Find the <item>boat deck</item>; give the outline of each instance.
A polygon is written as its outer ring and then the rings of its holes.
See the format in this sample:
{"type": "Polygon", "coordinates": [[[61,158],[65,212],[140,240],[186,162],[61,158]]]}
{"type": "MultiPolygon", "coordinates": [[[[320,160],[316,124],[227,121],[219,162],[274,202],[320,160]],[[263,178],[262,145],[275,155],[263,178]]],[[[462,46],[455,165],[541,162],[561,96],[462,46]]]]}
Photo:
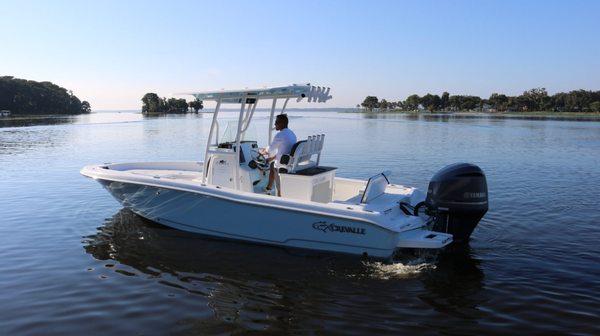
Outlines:
{"type": "Polygon", "coordinates": [[[196,172],[192,171],[170,170],[165,170],[137,169],[133,169],[126,172],[136,175],[141,175],[148,176],[156,178],[161,178],[182,180],[191,181],[201,181],[203,173],[200,171],[196,172]]]}
{"type": "MultiPolygon", "coordinates": [[[[424,199],[425,195],[413,188],[395,184],[390,184],[385,188],[385,192],[366,203],[361,202],[368,181],[335,177],[334,182],[332,199],[327,203],[327,207],[350,209],[357,212],[380,213],[384,214],[391,219],[401,214],[398,206],[398,202],[406,202],[410,204],[416,204],[424,199]]],[[[131,176],[167,181],[176,183],[181,182],[189,186],[202,186],[203,164],[199,162],[149,162],[142,163],[108,164],[91,168],[96,169],[122,172],[131,176]]],[[[263,194],[261,186],[258,190],[255,194],[263,194]]],[[[297,201],[303,203],[304,201],[297,201]]]]}
{"type": "MultiPolygon", "coordinates": [[[[334,198],[331,203],[343,205],[348,205],[357,206],[365,210],[375,212],[382,212],[401,201],[405,201],[410,203],[410,199],[416,189],[397,185],[389,185],[386,189],[386,193],[374,199],[367,204],[362,204],[361,200],[364,192],[364,188],[359,188],[364,185],[364,181],[354,181],[356,190],[349,196],[334,198]]],[[[135,175],[147,176],[157,179],[165,179],[189,182],[201,183],[203,174],[202,171],[181,170],[173,169],[126,169],[125,172],[135,175]]],[[[336,182],[334,188],[338,190],[343,187],[340,180],[344,180],[346,185],[351,180],[336,178],[336,182]]]]}

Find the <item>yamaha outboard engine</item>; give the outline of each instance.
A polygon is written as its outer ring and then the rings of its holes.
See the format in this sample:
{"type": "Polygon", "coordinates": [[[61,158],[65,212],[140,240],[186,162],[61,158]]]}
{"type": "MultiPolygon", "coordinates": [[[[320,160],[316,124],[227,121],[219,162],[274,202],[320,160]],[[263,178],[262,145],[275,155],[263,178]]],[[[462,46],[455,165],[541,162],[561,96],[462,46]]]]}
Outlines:
{"type": "Polygon", "coordinates": [[[472,232],[488,209],[487,184],[485,174],[478,166],[466,163],[458,163],[447,166],[434,175],[429,184],[425,205],[428,213],[434,217],[433,231],[452,233],[455,242],[467,242],[472,232]]]}

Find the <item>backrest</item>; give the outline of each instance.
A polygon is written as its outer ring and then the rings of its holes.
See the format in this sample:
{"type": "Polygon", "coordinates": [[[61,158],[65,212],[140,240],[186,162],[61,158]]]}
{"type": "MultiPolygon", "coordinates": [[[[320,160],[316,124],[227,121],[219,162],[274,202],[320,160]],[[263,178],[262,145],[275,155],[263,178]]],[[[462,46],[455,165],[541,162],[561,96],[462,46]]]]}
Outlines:
{"type": "Polygon", "coordinates": [[[296,142],[292,147],[289,155],[292,157],[293,157],[296,151],[303,143],[307,142],[307,140],[303,140],[296,142]]]}
{"type": "Polygon", "coordinates": [[[316,135],[310,136],[305,140],[299,142],[298,147],[290,155],[299,162],[305,162],[310,160],[313,155],[320,155],[324,142],[324,134],[316,135]]]}
{"type": "Polygon", "coordinates": [[[323,148],[325,134],[321,134],[310,136],[305,140],[298,141],[292,148],[288,157],[284,155],[278,164],[290,173],[294,173],[300,170],[317,166],[319,165],[321,152],[323,148]],[[310,160],[316,155],[316,160],[310,160]]]}

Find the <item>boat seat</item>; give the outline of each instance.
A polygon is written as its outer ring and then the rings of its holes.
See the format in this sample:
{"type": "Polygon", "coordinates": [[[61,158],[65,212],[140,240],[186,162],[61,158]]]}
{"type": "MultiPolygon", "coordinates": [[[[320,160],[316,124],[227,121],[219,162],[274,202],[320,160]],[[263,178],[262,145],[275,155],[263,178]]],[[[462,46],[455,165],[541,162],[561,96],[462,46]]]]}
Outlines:
{"type": "Polygon", "coordinates": [[[300,171],[318,166],[320,161],[321,152],[323,148],[325,135],[323,134],[310,136],[306,140],[302,140],[295,143],[291,149],[290,154],[284,155],[281,158],[278,164],[279,172],[284,173],[296,173],[300,171]],[[316,159],[313,159],[316,155],[316,159]]]}
{"type": "Polygon", "coordinates": [[[385,194],[386,189],[389,184],[389,181],[386,175],[391,174],[388,172],[384,172],[371,177],[368,181],[363,194],[362,193],[361,202],[365,204],[370,203],[377,198],[385,194]]]}

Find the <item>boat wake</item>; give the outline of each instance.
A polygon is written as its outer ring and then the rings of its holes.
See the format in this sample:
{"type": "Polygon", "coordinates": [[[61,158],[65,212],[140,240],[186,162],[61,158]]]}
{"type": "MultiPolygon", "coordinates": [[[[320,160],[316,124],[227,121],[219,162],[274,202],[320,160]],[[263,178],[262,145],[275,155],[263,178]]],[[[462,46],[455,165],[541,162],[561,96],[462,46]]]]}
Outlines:
{"type": "Polygon", "coordinates": [[[420,258],[405,262],[401,262],[395,261],[391,263],[363,261],[363,264],[366,268],[367,272],[371,277],[384,280],[395,279],[402,279],[415,277],[425,272],[433,270],[437,267],[431,258],[419,257],[420,258]]]}

